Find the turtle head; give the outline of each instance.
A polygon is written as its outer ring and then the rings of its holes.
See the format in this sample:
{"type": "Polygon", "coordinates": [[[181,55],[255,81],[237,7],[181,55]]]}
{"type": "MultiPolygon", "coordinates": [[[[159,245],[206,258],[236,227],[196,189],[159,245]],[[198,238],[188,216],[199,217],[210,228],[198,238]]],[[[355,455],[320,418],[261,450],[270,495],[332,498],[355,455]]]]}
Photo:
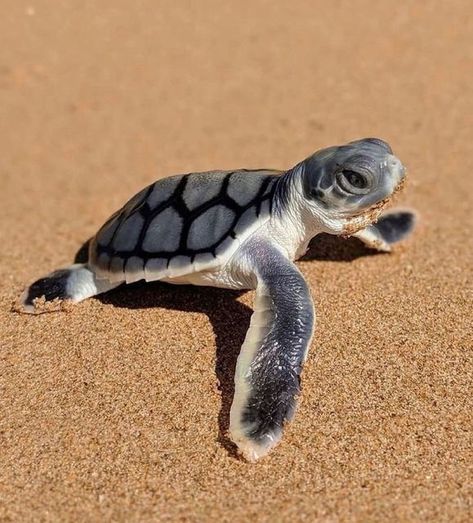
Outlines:
{"type": "Polygon", "coordinates": [[[350,235],[367,226],[376,220],[385,204],[401,185],[405,175],[405,169],[387,142],[376,138],[366,138],[343,145],[320,150],[302,162],[301,181],[303,196],[309,211],[322,227],[326,233],[350,235]]]}

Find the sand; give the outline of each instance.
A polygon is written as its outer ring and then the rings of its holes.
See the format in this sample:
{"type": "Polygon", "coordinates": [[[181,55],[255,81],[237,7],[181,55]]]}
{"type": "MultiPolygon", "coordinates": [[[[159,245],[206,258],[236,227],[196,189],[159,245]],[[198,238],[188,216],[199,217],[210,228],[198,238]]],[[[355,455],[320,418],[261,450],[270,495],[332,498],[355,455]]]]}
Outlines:
{"type": "Polygon", "coordinates": [[[472,275],[471,225],[473,181],[472,98],[473,35],[471,2],[267,1],[214,2],[92,1],[72,2],[3,0],[0,22],[0,191],[2,252],[0,258],[0,521],[22,521],[472,521],[473,512],[471,279],[472,275]],[[299,409],[280,446],[266,459],[251,465],[237,459],[226,435],[234,365],[250,317],[253,294],[162,285],[135,285],[83,303],[68,311],[32,317],[11,312],[11,304],[29,282],[55,268],[69,264],[84,241],[134,192],[157,178],[176,173],[216,168],[261,167],[287,168],[320,147],[372,135],[388,139],[409,170],[409,184],[397,203],[417,209],[421,217],[415,236],[388,255],[373,255],[354,240],[317,238],[308,258],[298,264],[309,281],[317,307],[317,328],[303,376],[303,389],[299,409]]]}

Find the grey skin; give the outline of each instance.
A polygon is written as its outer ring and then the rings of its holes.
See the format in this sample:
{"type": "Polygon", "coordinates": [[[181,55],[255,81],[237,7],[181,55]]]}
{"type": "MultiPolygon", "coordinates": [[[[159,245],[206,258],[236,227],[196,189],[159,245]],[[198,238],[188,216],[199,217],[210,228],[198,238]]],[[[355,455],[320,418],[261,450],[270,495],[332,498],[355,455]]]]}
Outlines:
{"type": "Polygon", "coordinates": [[[215,171],[176,176],[160,180],[139,192],[105,223],[91,242],[88,262],[56,271],[35,282],[25,291],[22,301],[26,312],[36,312],[36,299],[43,297],[48,301],[58,298],[78,302],[123,284],[140,280],[213,286],[236,289],[256,289],[255,310],[238,360],[235,378],[235,393],[230,416],[230,435],[242,454],[250,461],[264,456],[280,439],[284,425],[293,416],[300,387],[300,374],[312,336],[315,313],[308,285],[293,261],[304,254],[312,237],[321,232],[345,236],[354,235],[373,248],[389,252],[391,245],[407,236],[414,227],[414,214],[409,211],[396,211],[380,215],[383,206],[402,183],[406,172],[386,142],[373,137],[318,151],[288,171],[258,170],[215,171]]]}

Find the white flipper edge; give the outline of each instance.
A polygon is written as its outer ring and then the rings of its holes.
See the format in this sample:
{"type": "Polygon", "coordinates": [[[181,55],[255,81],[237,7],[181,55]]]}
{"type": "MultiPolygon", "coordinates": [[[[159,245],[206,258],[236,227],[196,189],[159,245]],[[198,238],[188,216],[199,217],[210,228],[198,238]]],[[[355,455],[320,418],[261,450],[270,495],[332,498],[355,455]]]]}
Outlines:
{"type": "Polygon", "coordinates": [[[250,388],[246,379],[252,362],[256,353],[269,331],[273,315],[270,298],[263,284],[258,290],[254,306],[254,312],[251,318],[250,323],[237,363],[235,374],[235,391],[230,413],[230,426],[229,430],[232,441],[236,443],[244,458],[250,461],[255,461],[266,454],[279,441],[281,433],[276,441],[274,437],[269,438],[264,443],[259,444],[248,438],[244,427],[241,421],[241,413],[249,398],[250,388]]]}

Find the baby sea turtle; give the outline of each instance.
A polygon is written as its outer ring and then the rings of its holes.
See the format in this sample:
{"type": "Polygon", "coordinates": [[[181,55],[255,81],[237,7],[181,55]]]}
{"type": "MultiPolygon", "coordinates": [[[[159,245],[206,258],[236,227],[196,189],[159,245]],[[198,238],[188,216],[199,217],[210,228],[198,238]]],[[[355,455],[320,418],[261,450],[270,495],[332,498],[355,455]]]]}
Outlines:
{"type": "Polygon", "coordinates": [[[234,397],[230,415],[230,436],[247,460],[255,460],[265,455],[280,440],[284,424],[293,417],[300,386],[300,373],[312,337],[314,322],[314,308],[307,283],[293,261],[305,253],[310,240],[320,232],[346,236],[354,235],[373,248],[389,251],[391,245],[410,233],[414,224],[414,214],[407,211],[392,212],[379,217],[383,207],[403,182],[405,170],[387,142],[374,138],[368,138],[318,151],[288,171],[258,170],[213,171],[174,176],[159,180],[138,193],[106,222],[90,243],[88,262],[56,271],[32,284],[23,294],[22,303],[25,311],[34,312],[38,300],[66,299],[77,302],[127,283],[140,280],[212,286],[234,289],[256,289],[254,313],[237,362],[234,397]]]}

